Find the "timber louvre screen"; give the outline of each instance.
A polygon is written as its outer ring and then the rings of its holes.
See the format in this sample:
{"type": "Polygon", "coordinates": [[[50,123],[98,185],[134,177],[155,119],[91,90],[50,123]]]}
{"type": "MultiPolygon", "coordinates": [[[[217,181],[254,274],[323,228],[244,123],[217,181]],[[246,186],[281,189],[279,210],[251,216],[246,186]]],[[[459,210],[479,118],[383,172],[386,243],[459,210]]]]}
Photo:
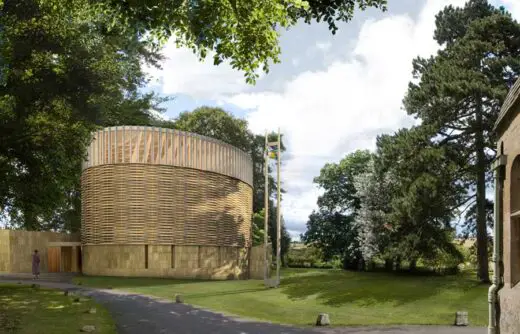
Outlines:
{"type": "Polygon", "coordinates": [[[108,244],[151,244],[222,246],[250,247],[252,203],[252,161],[248,154],[220,141],[207,137],[176,130],[149,127],[119,126],[96,131],[87,152],[88,160],[84,162],[81,180],[82,186],[82,241],[83,245],[108,244]]]}

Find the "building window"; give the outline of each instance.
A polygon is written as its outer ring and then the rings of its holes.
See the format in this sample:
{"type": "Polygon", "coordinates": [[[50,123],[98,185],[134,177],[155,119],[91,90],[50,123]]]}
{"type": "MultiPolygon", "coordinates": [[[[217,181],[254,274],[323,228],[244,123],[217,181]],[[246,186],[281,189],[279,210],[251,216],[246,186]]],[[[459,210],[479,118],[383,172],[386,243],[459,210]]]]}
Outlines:
{"type": "Polygon", "coordinates": [[[171,245],[171,268],[175,268],[175,246],[173,245],[171,245]]]}
{"type": "Polygon", "coordinates": [[[144,249],[145,251],[145,269],[148,269],[148,245],[145,245],[144,249]]]}

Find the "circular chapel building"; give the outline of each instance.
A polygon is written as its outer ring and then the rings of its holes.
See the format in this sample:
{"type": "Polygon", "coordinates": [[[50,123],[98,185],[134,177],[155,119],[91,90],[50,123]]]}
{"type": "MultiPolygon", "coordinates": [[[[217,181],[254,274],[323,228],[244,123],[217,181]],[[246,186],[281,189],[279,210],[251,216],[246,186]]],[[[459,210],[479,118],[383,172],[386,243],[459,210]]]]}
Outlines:
{"type": "Polygon", "coordinates": [[[250,156],[237,148],[215,139],[177,130],[152,127],[133,126],[108,127],[95,132],[84,164],[81,178],[82,198],[82,226],[81,233],[82,255],[82,272],[87,275],[169,277],[218,279],[247,278],[248,258],[251,242],[252,194],[253,167],[250,156]]]}

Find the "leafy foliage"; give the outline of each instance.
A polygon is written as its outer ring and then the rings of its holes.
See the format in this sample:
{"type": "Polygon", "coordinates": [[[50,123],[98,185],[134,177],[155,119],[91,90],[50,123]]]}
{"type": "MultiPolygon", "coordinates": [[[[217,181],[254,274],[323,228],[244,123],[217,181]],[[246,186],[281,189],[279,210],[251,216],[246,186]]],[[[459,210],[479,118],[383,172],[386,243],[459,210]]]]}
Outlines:
{"type": "Polygon", "coordinates": [[[90,132],[98,125],[143,123],[152,118],[149,112],[155,104],[154,94],[142,95],[137,91],[146,81],[140,62],[156,63],[161,56],[148,50],[137,34],[116,24],[107,33],[108,18],[94,12],[87,1],[77,0],[69,2],[67,8],[52,1],[20,0],[4,2],[0,15],[1,36],[0,65],[2,76],[0,87],[0,181],[0,210],[8,212],[13,226],[22,226],[28,229],[59,229],[64,228],[75,230],[79,228],[79,177],[86,147],[90,139],[90,132]]]}
{"type": "Polygon", "coordinates": [[[306,244],[311,244],[322,251],[325,260],[331,259],[334,255],[338,255],[342,258],[345,268],[357,268],[362,258],[360,248],[358,236],[359,232],[354,220],[355,216],[361,205],[360,200],[355,188],[355,177],[366,170],[366,166],[372,158],[372,154],[367,151],[357,151],[342,159],[338,164],[332,163],[327,164],[321,169],[320,175],[313,180],[324,192],[318,199],[318,210],[312,212],[307,223],[307,231],[301,237],[306,244]]]}
{"type": "MultiPolygon", "coordinates": [[[[253,219],[255,223],[253,226],[253,239],[257,240],[263,232],[264,227],[263,218],[265,214],[265,204],[264,195],[265,181],[264,170],[265,166],[264,155],[265,137],[260,135],[254,135],[248,128],[247,121],[233,116],[220,108],[208,107],[201,107],[189,112],[182,113],[173,121],[163,122],[162,126],[166,126],[207,136],[220,140],[237,147],[250,154],[252,158],[253,166],[253,210],[254,214],[253,219]],[[260,216],[262,220],[260,223],[260,216]]],[[[273,199],[277,188],[277,184],[270,173],[268,183],[269,181],[268,234],[271,240],[276,240],[277,231],[276,226],[277,219],[276,210],[273,199]]],[[[290,238],[282,220],[281,251],[282,259],[288,250],[290,242],[290,238]]],[[[269,141],[277,141],[277,134],[272,132],[269,136],[269,141]]],[[[273,254],[276,254],[276,242],[272,242],[273,254]]],[[[282,152],[286,149],[282,142],[282,152]]],[[[263,243],[263,233],[262,235],[261,243],[263,243]]],[[[269,166],[269,174],[271,171],[271,167],[269,166]]]]}
{"type": "Polygon", "coordinates": [[[490,164],[495,155],[494,141],[492,130],[507,92],[520,74],[520,24],[512,19],[509,13],[493,7],[485,0],[471,0],[462,8],[447,7],[437,15],[435,38],[439,45],[445,46],[435,56],[428,59],[418,58],[413,61],[415,81],[410,84],[404,102],[407,112],[420,118],[424,124],[435,129],[435,136],[439,143],[452,146],[459,155],[453,159],[459,163],[459,180],[465,183],[470,195],[476,194],[476,211],[475,220],[479,258],[479,276],[482,281],[489,281],[488,266],[486,219],[489,207],[485,197],[486,183],[491,177],[489,170],[490,164]]]}
{"type": "Polygon", "coordinates": [[[326,21],[333,32],[337,30],[336,21],[348,22],[352,17],[356,7],[363,10],[368,7],[386,9],[386,0],[313,0],[309,1],[295,0],[250,0],[246,1],[226,0],[183,1],[179,0],[157,0],[135,1],[104,0],[96,2],[98,7],[115,22],[125,22],[127,26],[138,29],[139,34],[151,33],[161,43],[173,37],[178,45],[190,48],[203,59],[213,51],[213,63],[217,65],[228,59],[233,68],[244,72],[248,82],[253,83],[256,79],[260,68],[267,72],[271,62],[279,63],[280,48],[278,42],[280,30],[290,28],[302,17],[309,24],[313,19],[326,21]]]}

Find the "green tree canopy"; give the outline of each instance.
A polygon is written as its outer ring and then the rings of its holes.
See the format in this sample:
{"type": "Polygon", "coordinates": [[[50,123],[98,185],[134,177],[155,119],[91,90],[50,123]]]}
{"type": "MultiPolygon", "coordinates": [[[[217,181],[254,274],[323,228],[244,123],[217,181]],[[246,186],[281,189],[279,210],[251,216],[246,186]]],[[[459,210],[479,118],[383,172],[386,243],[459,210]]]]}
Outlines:
{"type": "MultiPolygon", "coordinates": [[[[261,68],[268,72],[270,62],[279,63],[280,48],[278,43],[280,31],[292,27],[300,18],[309,23],[313,21],[326,21],[333,33],[337,30],[336,22],[347,22],[352,18],[356,8],[363,10],[370,7],[386,9],[386,0],[285,0],[249,0],[245,1],[233,0],[148,0],[142,1],[100,0],[94,2],[105,15],[112,17],[114,22],[125,22],[129,27],[136,28],[141,35],[149,33],[162,41],[173,36],[178,45],[192,48],[202,59],[210,51],[214,52],[213,60],[216,65],[227,59],[233,68],[244,72],[248,82],[253,82],[258,77],[257,70],[261,68]]],[[[45,0],[54,2],[59,0],[45,0]]]]}
{"type": "Polygon", "coordinates": [[[22,0],[18,1],[5,1],[0,9],[0,40],[2,44],[0,51],[1,80],[0,85],[0,210],[8,213],[14,225],[32,229],[70,228],[76,230],[79,226],[79,177],[86,147],[90,140],[90,133],[96,125],[112,125],[121,122],[142,124],[152,117],[149,112],[156,104],[154,94],[142,95],[138,90],[146,81],[141,66],[142,61],[153,64],[161,58],[158,54],[148,51],[136,34],[117,25],[113,26],[111,32],[107,33],[108,19],[93,12],[87,1],[78,0],[70,2],[67,8],[49,1],[22,0]],[[71,222],[70,214],[76,218],[71,222]]]}
{"type": "MultiPolygon", "coordinates": [[[[175,120],[164,122],[163,125],[169,127],[202,135],[211,137],[225,142],[241,149],[251,155],[253,166],[253,203],[254,221],[258,222],[260,216],[265,218],[265,202],[264,198],[265,190],[265,162],[264,157],[265,135],[254,135],[248,128],[248,124],[246,120],[236,117],[220,108],[214,107],[201,107],[189,112],[182,112],[175,120]]],[[[277,232],[276,227],[277,218],[276,213],[276,207],[274,203],[274,197],[277,190],[277,184],[271,174],[272,168],[268,166],[269,174],[268,178],[269,188],[268,229],[268,234],[271,240],[276,240],[276,236],[277,232]]],[[[283,259],[288,250],[290,243],[290,237],[282,221],[281,251],[283,259]]],[[[260,229],[263,234],[264,224],[254,225],[254,231],[258,231],[253,236],[254,240],[260,238],[260,229]]],[[[271,133],[267,135],[269,141],[277,141],[277,133],[271,133]]],[[[272,242],[273,254],[276,254],[276,243],[272,242]]],[[[286,150],[282,140],[281,146],[282,152],[286,150]]]]}
{"type": "Polygon", "coordinates": [[[495,147],[492,129],[504,99],[509,89],[517,79],[520,72],[520,25],[505,11],[493,7],[485,0],[471,0],[462,8],[447,7],[437,15],[435,38],[439,44],[445,46],[435,56],[428,59],[418,58],[413,61],[415,81],[410,84],[404,103],[407,112],[420,118],[424,124],[435,128],[435,137],[440,143],[455,145],[461,171],[465,171],[465,175],[460,174],[460,180],[467,182],[468,193],[476,193],[476,225],[479,266],[478,275],[482,281],[489,281],[488,266],[486,219],[487,215],[486,182],[491,176],[489,172],[490,162],[495,155],[495,147]]]}

